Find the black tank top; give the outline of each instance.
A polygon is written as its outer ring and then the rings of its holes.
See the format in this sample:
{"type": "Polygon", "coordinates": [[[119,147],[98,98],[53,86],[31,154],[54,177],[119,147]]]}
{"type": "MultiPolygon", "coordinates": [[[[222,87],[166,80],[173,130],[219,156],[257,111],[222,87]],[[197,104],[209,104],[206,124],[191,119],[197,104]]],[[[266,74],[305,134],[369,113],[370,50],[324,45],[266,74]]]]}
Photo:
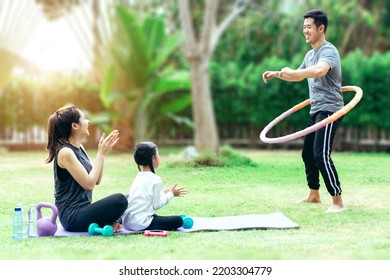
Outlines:
{"type": "Polygon", "coordinates": [[[65,144],[59,148],[55,155],[53,167],[54,167],[55,193],[54,192],[55,204],[59,213],[59,218],[62,225],[67,230],[75,218],[79,209],[91,204],[92,198],[92,192],[84,190],[70,174],[67,170],[58,166],[57,161],[58,153],[62,148],[67,147],[71,149],[75,154],[77,158],[87,171],[88,173],[92,170],[92,165],[85,151],[81,148],[77,148],[70,144],[65,144]]]}

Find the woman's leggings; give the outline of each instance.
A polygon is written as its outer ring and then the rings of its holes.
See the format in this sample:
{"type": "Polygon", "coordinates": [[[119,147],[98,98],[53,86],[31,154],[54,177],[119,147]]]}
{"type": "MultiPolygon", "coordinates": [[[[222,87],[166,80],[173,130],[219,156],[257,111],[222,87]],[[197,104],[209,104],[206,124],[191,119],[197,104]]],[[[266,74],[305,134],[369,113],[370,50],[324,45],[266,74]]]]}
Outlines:
{"type": "Polygon", "coordinates": [[[151,223],[146,229],[147,230],[164,230],[173,231],[178,229],[178,228],[183,226],[183,218],[180,216],[163,216],[153,215],[153,219],[151,223]]]}
{"type": "Polygon", "coordinates": [[[75,232],[83,232],[88,231],[88,228],[91,223],[97,223],[101,227],[107,225],[111,225],[118,220],[127,208],[128,204],[127,198],[122,194],[117,193],[107,197],[93,203],[87,206],[80,209],[77,214],[76,217],[67,230],[75,232]]]}
{"type": "MultiPolygon", "coordinates": [[[[341,195],[342,192],[337,172],[331,157],[332,147],[337,128],[338,128],[341,122],[342,118],[335,121],[316,131],[305,136],[302,152],[302,159],[304,160],[307,183],[310,189],[318,190],[320,188],[319,173],[321,174],[327,189],[331,196],[341,195]]],[[[325,112],[321,111],[309,117],[310,118],[308,124],[310,126],[321,121],[331,115],[332,115],[332,112],[325,112]]]]}

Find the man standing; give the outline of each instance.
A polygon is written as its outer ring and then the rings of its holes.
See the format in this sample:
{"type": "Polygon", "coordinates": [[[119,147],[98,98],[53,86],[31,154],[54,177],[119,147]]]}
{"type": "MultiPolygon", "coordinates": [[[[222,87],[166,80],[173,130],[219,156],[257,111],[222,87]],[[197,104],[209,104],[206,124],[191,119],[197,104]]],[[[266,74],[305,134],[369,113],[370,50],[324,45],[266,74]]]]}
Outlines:
{"type": "MultiPolygon", "coordinates": [[[[307,43],[311,45],[312,50],[308,51],[301,66],[296,70],[286,67],[279,71],[267,71],[263,73],[262,77],[265,84],[269,80],[275,78],[293,82],[308,78],[309,91],[311,103],[310,114],[308,126],[318,123],[343,107],[344,103],[341,88],[342,77],[339,53],[333,44],[327,42],[325,38],[328,22],[327,14],[319,10],[313,10],[308,12],[304,16],[303,33],[307,43]]],[[[304,162],[307,181],[310,190],[308,198],[302,202],[321,203],[319,190],[320,186],[319,179],[320,172],[329,193],[332,197],[332,204],[326,212],[338,212],[346,210],[341,195],[342,192],[336,169],[331,158],[332,146],[336,131],[341,122],[341,118],[314,132],[305,136],[302,151],[302,158],[304,162]]]]}

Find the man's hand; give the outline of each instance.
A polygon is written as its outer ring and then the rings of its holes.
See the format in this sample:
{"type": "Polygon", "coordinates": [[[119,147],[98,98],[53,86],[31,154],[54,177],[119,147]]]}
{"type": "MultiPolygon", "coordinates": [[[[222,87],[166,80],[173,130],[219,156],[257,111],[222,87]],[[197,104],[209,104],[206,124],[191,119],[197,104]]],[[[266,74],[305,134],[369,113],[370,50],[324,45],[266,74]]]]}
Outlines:
{"type": "Polygon", "coordinates": [[[275,78],[280,78],[280,72],[278,71],[267,71],[263,73],[262,78],[265,84],[266,83],[267,85],[268,80],[275,78]]]}

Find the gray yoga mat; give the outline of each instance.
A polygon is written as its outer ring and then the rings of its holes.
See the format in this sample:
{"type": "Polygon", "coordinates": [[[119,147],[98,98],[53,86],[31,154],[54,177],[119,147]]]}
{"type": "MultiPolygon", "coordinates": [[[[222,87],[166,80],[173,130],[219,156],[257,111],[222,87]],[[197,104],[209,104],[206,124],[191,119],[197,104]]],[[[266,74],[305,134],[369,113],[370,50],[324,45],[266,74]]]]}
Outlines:
{"type": "MultiPolygon", "coordinates": [[[[294,222],[280,212],[274,212],[276,213],[264,214],[255,214],[231,216],[209,217],[192,217],[194,224],[191,229],[178,228],[177,232],[184,232],[209,231],[232,230],[257,229],[292,229],[299,228],[299,225],[294,222]]],[[[71,232],[65,231],[59,223],[55,236],[89,236],[88,232],[71,232]]],[[[118,232],[113,235],[122,234],[129,234],[140,233],[143,231],[133,231],[124,229],[118,232]]]]}

